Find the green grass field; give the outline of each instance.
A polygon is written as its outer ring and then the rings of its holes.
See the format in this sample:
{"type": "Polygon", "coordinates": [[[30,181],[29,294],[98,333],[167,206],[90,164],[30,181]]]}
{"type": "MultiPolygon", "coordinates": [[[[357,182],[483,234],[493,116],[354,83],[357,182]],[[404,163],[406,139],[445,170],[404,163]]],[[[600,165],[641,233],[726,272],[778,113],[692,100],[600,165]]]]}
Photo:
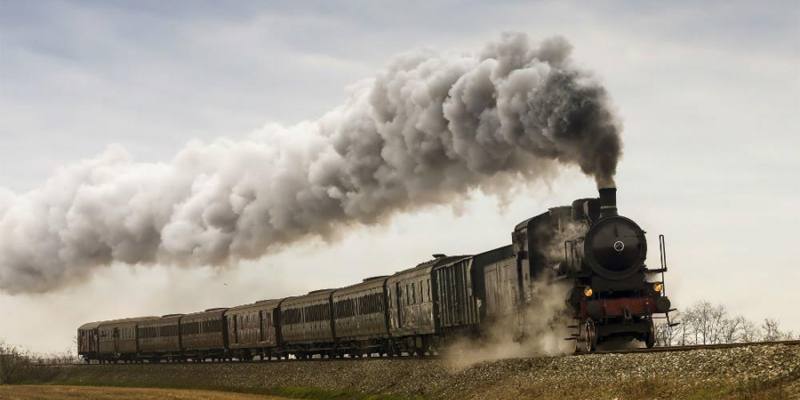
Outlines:
{"type": "Polygon", "coordinates": [[[39,385],[8,385],[0,387],[0,399],[7,400],[70,400],[74,399],[89,400],[284,400],[285,398],[272,396],[210,391],[162,389],[130,388],[95,387],[39,385]]]}

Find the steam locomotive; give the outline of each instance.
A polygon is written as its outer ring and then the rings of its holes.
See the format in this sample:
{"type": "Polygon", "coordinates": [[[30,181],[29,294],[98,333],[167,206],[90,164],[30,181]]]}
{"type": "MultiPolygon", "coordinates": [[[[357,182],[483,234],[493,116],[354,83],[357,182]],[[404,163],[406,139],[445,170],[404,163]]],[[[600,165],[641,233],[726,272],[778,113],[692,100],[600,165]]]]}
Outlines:
{"type": "Polygon", "coordinates": [[[86,362],[243,360],[285,358],[385,356],[435,354],[450,340],[467,335],[480,337],[500,321],[512,321],[518,337],[525,337],[527,311],[541,301],[535,288],[542,283],[566,282],[570,289],[565,298],[573,332],[567,339],[576,341],[576,351],[593,352],[600,343],[615,338],[638,339],[648,347],[655,345],[654,316],[669,316],[670,302],[664,291],[666,260],[663,236],[659,236],[661,269],[648,269],[645,265],[647,244],[644,232],[634,221],[617,214],[616,188],[603,188],[598,198],[578,199],[569,206],[557,207],[520,223],[512,230],[512,244],[474,255],[448,256],[436,253],[433,259],[388,276],[373,277],[347,287],[313,291],[305,295],[260,301],[231,308],[217,308],[195,313],[134,318],[87,323],[78,329],[78,353],[86,362]]]}

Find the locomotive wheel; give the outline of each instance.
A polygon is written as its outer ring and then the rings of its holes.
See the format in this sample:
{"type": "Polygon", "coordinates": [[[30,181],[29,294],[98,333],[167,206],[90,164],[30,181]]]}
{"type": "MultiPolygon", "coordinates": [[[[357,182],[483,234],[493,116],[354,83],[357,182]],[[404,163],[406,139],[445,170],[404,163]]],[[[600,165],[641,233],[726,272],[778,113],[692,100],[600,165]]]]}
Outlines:
{"type": "Polygon", "coordinates": [[[655,328],[653,323],[651,319],[650,324],[648,331],[645,336],[645,344],[648,349],[654,347],[656,341],[655,328]]]}
{"type": "Polygon", "coordinates": [[[590,353],[596,350],[597,342],[598,342],[596,325],[593,320],[587,319],[583,325],[582,340],[582,346],[581,350],[586,353],[590,353]]]}
{"type": "Polygon", "coordinates": [[[646,337],[645,344],[648,349],[653,348],[655,344],[655,335],[651,332],[649,332],[646,337]]]}

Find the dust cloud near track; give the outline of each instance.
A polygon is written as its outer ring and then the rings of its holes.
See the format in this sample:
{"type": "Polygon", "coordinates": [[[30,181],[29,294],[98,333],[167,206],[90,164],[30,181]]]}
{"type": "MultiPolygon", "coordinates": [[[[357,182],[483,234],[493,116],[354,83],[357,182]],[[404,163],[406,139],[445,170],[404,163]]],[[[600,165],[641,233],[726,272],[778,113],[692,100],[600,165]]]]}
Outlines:
{"type": "Polygon", "coordinates": [[[96,157],[60,168],[38,188],[22,194],[0,189],[0,290],[11,293],[48,291],[83,281],[97,268],[117,262],[133,265],[158,263],[183,266],[232,265],[243,259],[254,259],[280,247],[311,237],[333,238],[351,226],[383,224],[394,214],[450,202],[474,190],[502,196],[523,185],[535,185],[554,177],[564,165],[578,168],[603,186],[611,185],[622,150],[621,129],[603,85],[590,73],[575,66],[570,59],[571,45],[561,37],[533,41],[524,34],[508,33],[472,53],[411,52],[397,57],[374,77],[355,84],[345,102],[319,118],[290,126],[270,125],[245,138],[190,143],[171,160],[158,163],[137,162],[122,147],[114,146],[96,157]]]}

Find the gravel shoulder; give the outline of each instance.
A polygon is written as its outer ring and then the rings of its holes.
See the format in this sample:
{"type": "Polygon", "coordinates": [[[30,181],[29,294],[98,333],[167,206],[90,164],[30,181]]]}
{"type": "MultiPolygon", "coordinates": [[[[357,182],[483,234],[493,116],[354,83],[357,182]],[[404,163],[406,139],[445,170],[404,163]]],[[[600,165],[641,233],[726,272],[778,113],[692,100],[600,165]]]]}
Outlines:
{"type": "Polygon", "coordinates": [[[373,399],[558,399],[800,399],[800,345],[770,345],[722,349],[656,353],[602,354],[498,360],[480,363],[464,369],[456,369],[447,360],[405,359],[398,360],[378,359],[355,361],[318,361],[261,363],[125,365],[61,367],[46,379],[54,384],[157,387],[232,390],[302,398],[373,399]]]}

